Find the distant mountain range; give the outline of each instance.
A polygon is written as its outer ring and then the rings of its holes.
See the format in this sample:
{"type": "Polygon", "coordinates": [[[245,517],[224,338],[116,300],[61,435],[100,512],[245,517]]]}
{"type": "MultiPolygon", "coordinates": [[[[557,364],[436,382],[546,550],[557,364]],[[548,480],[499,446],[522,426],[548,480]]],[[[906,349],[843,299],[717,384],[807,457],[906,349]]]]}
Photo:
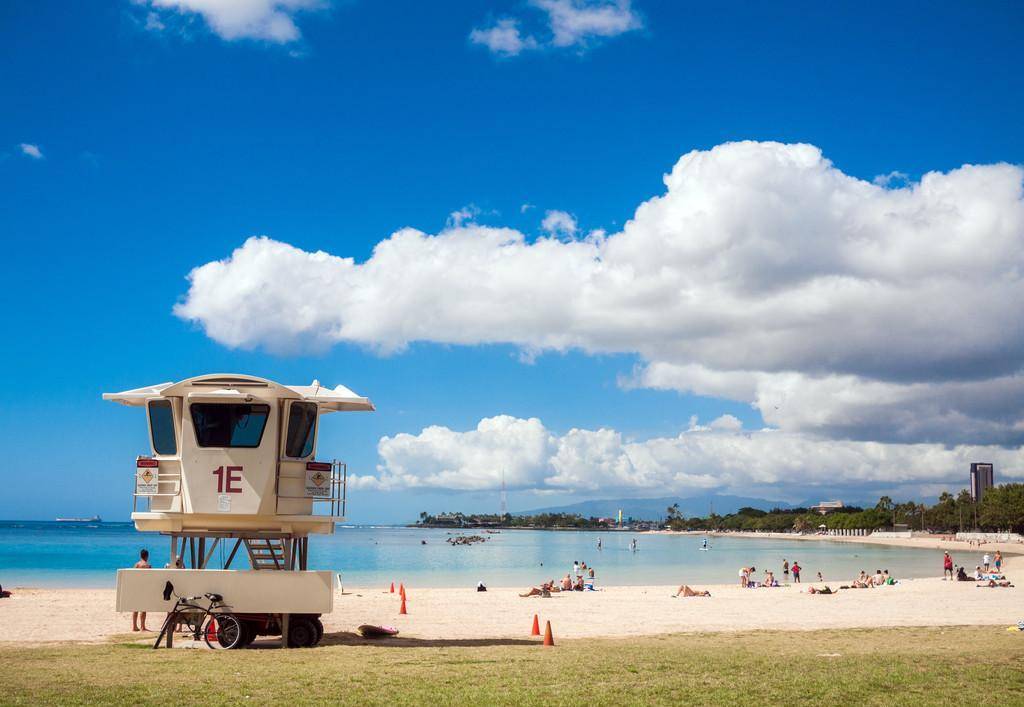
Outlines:
{"type": "Polygon", "coordinates": [[[752,507],[767,511],[776,508],[786,509],[796,507],[786,502],[772,501],[761,498],[752,498],[729,495],[709,494],[685,498],[671,497],[590,500],[567,505],[543,508],[518,512],[513,515],[532,515],[542,513],[563,513],[578,514],[584,517],[615,517],[621,508],[624,518],[631,517],[635,519],[654,520],[666,517],[666,508],[677,503],[681,514],[685,517],[706,517],[712,508],[715,514],[726,515],[745,507],[752,507]]]}

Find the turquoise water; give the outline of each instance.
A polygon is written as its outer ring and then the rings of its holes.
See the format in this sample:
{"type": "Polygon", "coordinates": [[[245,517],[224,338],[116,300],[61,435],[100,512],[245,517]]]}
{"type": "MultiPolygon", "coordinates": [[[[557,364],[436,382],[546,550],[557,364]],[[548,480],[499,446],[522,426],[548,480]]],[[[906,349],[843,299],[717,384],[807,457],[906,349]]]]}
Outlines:
{"type": "MultiPolygon", "coordinates": [[[[862,570],[888,569],[896,577],[941,576],[943,555],[937,551],[856,544],[765,539],[711,538],[711,551],[700,551],[701,536],[631,534],[626,532],[506,531],[487,536],[487,542],[470,546],[452,546],[445,542],[451,531],[387,527],[339,527],[333,536],[311,536],[309,568],[341,571],[345,586],[376,586],[394,581],[419,586],[474,586],[479,580],[493,586],[524,586],[566,575],[576,559],[596,568],[599,585],[696,584],[736,582],[740,566],[774,569],[781,579],[782,559],[801,563],[805,582],[821,571],[827,581],[846,581],[862,570]],[[637,539],[638,552],[628,550],[631,539],[637,539]],[[596,549],[597,538],[602,540],[603,550],[596,549]]],[[[143,547],[150,549],[153,566],[164,566],[169,552],[169,540],[157,534],[136,532],[130,523],[104,523],[89,527],[48,522],[0,522],[0,582],[3,586],[68,587],[113,587],[117,567],[131,567],[143,547]]],[[[981,560],[972,553],[956,553],[953,560],[973,568],[981,560]]]]}

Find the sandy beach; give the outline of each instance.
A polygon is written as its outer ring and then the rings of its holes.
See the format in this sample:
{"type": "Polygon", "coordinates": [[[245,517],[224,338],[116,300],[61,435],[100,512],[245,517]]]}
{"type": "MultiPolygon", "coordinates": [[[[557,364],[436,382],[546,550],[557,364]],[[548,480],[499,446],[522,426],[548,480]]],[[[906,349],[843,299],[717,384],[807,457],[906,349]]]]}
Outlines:
{"type": "MultiPolygon", "coordinates": [[[[808,542],[843,543],[864,544],[926,549],[976,552],[980,558],[983,553],[993,554],[997,549],[1007,556],[1024,555],[1024,543],[1008,542],[985,542],[978,546],[972,546],[965,542],[951,539],[947,536],[937,536],[901,538],[862,536],[864,537],[824,536],[815,534],[801,535],[790,533],[758,532],[718,532],[684,531],[683,534],[717,536],[756,539],[777,539],[808,542]]],[[[674,531],[653,531],[670,534],[674,531]]]]}
{"type": "MultiPolygon", "coordinates": [[[[692,632],[894,627],[903,626],[1011,625],[1024,618],[1019,587],[1002,589],[979,588],[972,582],[948,582],[936,577],[901,581],[897,586],[841,591],[832,597],[806,594],[808,583],[771,589],[743,589],[736,585],[695,586],[712,591],[710,598],[672,598],[677,586],[605,587],[596,592],[554,594],[551,598],[519,598],[524,588],[492,588],[486,593],[467,588],[445,589],[408,587],[408,615],[399,615],[399,598],[380,587],[347,588],[336,593],[334,612],[323,618],[327,634],[344,634],[364,623],[398,626],[402,636],[427,640],[518,638],[527,637],[535,612],[544,622],[550,620],[557,638],[617,637],[692,632]]],[[[0,643],[103,642],[128,631],[130,616],[115,613],[113,589],[45,589],[17,588],[13,597],[0,601],[0,643]]],[[[1006,556],[1004,570],[1010,580],[1018,579],[1024,561],[1020,556],[1006,556]]],[[[162,615],[150,617],[150,628],[159,627],[162,615]]],[[[849,578],[827,582],[834,588],[847,583],[849,578]]]]}

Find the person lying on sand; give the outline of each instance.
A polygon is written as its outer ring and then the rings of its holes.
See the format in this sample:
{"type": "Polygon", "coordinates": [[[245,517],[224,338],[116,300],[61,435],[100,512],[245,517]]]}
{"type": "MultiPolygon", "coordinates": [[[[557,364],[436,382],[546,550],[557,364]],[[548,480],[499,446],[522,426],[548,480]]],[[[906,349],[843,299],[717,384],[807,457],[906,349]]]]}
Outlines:
{"type": "Polygon", "coordinates": [[[994,588],[1001,587],[1007,588],[1015,586],[1010,582],[1005,580],[1001,581],[998,581],[994,579],[990,579],[987,583],[979,584],[975,585],[978,587],[983,587],[994,588]]]}
{"type": "Polygon", "coordinates": [[[696,591],[686,584],[680,586],[678,592],[671,596],[676,597],[681,595],[684,597],[711,597],[711,592],[706,590],[702,591],[696,591]]]}
{"type": "Polygon", "coordinates": [[[519,594],[520,597],[525,598],[534,596],[551,597],[551,591],[546,584],[539,587],[533,587],[526,593],[519,594]]]}
{"type": "Polygon", "coordinates": [[[519,595],[520,597],[541,596],[550,596],[551,591],[559,591],[554,585],[554,580],[549,580],[549,582],[544,583],[539,587],[533,587],[527,592],[519,595]]]}
{"type": "Polygon", "coordinates": [[[817,589],[813,586],[808,589],[808,594],[825,594],[829,595],[838,593],[834,591],[829,587],[825,586],[821,589],[817,589]]]}

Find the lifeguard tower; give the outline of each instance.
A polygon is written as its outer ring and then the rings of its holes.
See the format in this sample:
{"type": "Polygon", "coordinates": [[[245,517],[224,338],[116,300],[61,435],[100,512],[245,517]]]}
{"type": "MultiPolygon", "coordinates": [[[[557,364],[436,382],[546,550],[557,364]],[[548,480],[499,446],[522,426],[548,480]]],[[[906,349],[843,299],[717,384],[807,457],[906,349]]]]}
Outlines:
{"type": "Polygon", "coordinates": [[[146,409],[151,451],[135,460],[132,518],[138,531],[159,532],[169,538],[169,554],[166,568],[118,570],[117,611],[170,611],[174,599],[164,599],[164,585],[170,580],[178,595],[220,593],[244,628],[247,645],[258,635],[282,635],[290,646],[315,646],[324,632],[318,616],[333,610],[333,572],[308,570],[308,542],[310,534],[333,534],[335,525],[345,517],[347,469],[344,463],[316,461],[320,415],[338,411],[374,411],[373,403],[342,386],[327,388],[315,381],[309,386],[282,385],[259,377],[230,374],[212,374],[115,393],[104,393],[103,399],[146,409]]]}

